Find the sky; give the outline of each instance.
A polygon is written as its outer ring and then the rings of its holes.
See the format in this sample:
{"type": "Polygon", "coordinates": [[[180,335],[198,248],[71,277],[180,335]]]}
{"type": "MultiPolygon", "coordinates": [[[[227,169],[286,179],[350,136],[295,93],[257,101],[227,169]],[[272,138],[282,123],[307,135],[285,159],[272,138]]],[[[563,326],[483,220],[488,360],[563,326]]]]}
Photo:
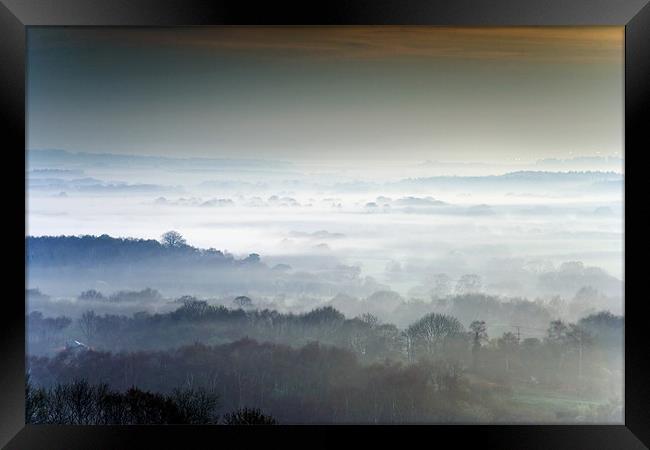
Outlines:
{"type": "Polygon", "coordinates": [[[292,160],[367,161],[488,161],[493,163],[581,156],[623,156],[623,27],[450,28],[440,27],[254,27],[120,28],[30,27],[28,31],[28,149],[56,148],[79,152],[292,160]]]}

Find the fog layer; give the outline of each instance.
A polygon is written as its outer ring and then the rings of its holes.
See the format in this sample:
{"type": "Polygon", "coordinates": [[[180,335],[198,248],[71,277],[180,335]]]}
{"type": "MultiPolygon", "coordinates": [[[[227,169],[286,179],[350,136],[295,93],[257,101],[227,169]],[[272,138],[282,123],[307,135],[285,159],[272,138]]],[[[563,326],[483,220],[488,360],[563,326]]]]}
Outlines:
{"type": "MultiPolygon", "coordinates": [[[[61,151],[30,151],[28,167],[28,235],[103,235],[155,239],[169,229],[179,230],[191,246],[220,249],[240,259],[255,252],[269,268],[278,266],[294,274],[322,278],[329,272],[345,270],[348,277],[369,281],[369,289],[357,294],[370,295],[377,284],[402,296],[428,300],[441,274],[448,275],[451,294],[464,274],[478,274],[481,293],[526,297],[573,296],[583,287],[591,286],[610,299],[609,308],[621,313],[623,268],[622,198],[623,184],[620,159],[583,159],[583,164],[605,162],[609,171],[575,171],[576,160],[563,162],[572,170],[550,172],[539,170],[550,161],[504,168],[483,165],[482,174],[463,175],[465,164],[405,163],[400,167],[377,164],[306,165],[284,161],[185,159],[78,154],[61,151]]],[[[89,279],[61,286],[48,278],[30,278],[31,287],[43,288],[51,294],[74,297],[83,289],[98,288],[109,291],[129,288],[162,287],[145,276],[122,280],[124,285],[104,285],[111,277],[106,273],[105,278],[89,279]]],[[[237,289],[258,295],[270,296],[293,293],[257,287],[254,276],[237,289]]],[[[219,294],[218,273],[213,284],[192,294],[219,294]]],[[[314,291],[301,294],[320,296],[332,294],[314,291]]],[[[170,287],[168,295],[186,294],[170,287]]]]}

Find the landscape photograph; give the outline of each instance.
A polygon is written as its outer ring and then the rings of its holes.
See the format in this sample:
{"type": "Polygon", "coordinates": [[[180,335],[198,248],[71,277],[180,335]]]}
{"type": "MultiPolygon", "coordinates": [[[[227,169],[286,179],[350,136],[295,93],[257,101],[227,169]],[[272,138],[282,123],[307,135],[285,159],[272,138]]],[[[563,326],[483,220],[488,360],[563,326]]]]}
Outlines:
{"type": "Polygon", "coordinates": [[[29,27],[27,34],[25,296],[26,356],[25,419],[28,424],[111,425],[168,424],[251,425],[624,424],[624,27],[608,27],[226,26],[222,27],[29,27]]]}

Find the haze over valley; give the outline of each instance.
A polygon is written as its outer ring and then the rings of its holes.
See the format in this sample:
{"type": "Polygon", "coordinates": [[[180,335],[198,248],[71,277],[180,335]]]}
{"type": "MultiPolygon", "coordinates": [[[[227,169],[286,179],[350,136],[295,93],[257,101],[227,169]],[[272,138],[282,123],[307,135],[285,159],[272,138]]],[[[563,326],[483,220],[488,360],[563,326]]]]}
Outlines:
{"type": "MultiPolygon", "coordinates": [[[[462,166],[452,175],[433,175],[441,168],[406,164],[392,168],[393,174],[385,167],[339,165],[321,166],[282,161],[206,160],[78,154],[60,151],[29,151],[28,235],[87,235],[157,239],[167,230],[178,230],[191,246],[221,250],[241,258],[255,252],[268,267],[284,267],[283,272],[326,279],[328,272],[347,271],[347,277],[358,278],[359,294],[370,295],[375,290],[393,290],[405,298],[429,300],[436,275],[447,274],[453,286],[466,273],[480,276],[482,293],[528,297],[574,296],[581,287],[592,286],[609,299],[608,307],[621,313],[622,275],[622,201],[623,175],[620,170],[548,172],[535,169],[536,164],[521,165],[520,170],[461,176],[462,166]]],[[[148,287],[146,277],[106,286],[106,280],[80,280],[62,287],[54,281],[31,279],[31,284],[57,295],[72,297],[82,288],[137,289],[148,287]]],[[[265,290],[252,283],[243,292],[270,300],[284,293],[265,290]]],[[[298,295],[322,297],[339,293],[331,290],[324,293],[294,292],[289,300],[299,306],[298,295]]],[[[198,289],[200,294],[218,294],[223,288],[218,283],[198,289]]],[[[170,295],[184,294],[170,285],[170,295]]],[[[608,167],[615,170],[619,159],[608,167]]]]}
{"type": "Polygon", "coordinates": [[[58,424],[177,424],[583,423],[622,424],[624,415],[624,285],[623,27],[450,28],[446,27],[273,27],[117,28],[31,27],[28,31],[25,270],[27,347],[26,422],[58,424]]]}

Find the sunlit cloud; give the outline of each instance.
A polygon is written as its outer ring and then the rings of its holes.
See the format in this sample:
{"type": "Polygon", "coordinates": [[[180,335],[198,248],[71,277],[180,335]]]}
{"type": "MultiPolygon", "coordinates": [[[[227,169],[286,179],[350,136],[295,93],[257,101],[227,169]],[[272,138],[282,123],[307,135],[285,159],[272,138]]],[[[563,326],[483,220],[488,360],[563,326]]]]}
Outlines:
{"type": "Polygon", "coordinates": [[[155,29],[93,29],[56,31],[51,40],[46,32],[34,42],[35,49],[62,46],[84,46],[97,41],[122,45],[161,48],[172,47],[190,49],[252,53],[261,58],[270,57],[380,60],[398,58],[455,58],[463,60],[473,60],[563,63],[617,63],[621,61],[624,36],[623,27],[454,27],[384,26],[253,27],[227,27],[155,29]]]}

